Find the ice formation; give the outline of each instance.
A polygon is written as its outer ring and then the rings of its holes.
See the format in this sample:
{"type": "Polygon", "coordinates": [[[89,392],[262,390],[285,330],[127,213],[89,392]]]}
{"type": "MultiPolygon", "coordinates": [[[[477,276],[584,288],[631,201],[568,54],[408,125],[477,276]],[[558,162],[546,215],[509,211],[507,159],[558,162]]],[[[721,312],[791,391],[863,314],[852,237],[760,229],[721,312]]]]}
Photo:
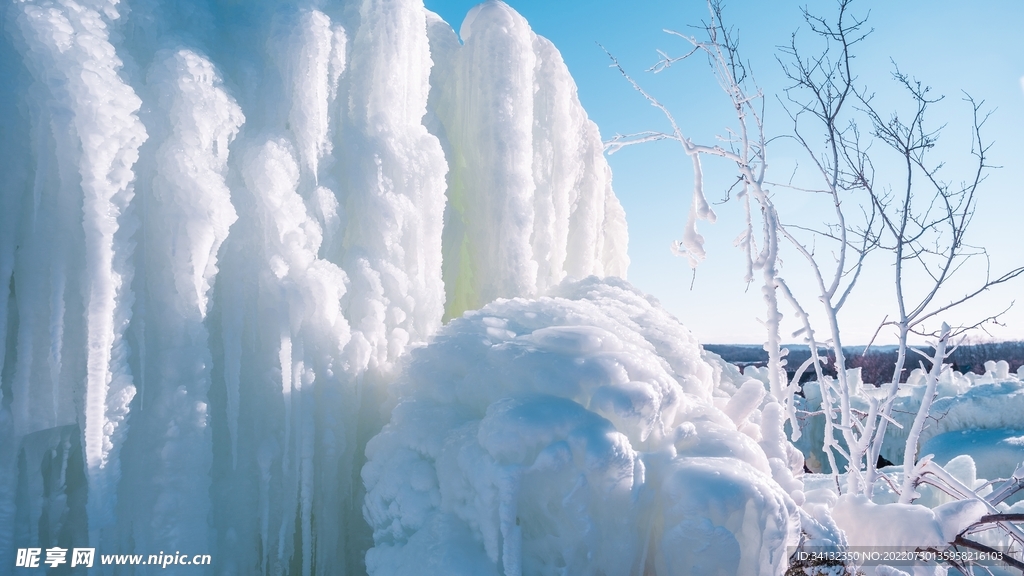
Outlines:
{"type": "MultiPolygon", "coordinates": [[[[0,476],[0,567],[12,566],[17,547],[90,547],[104,554],[211,553],[215,574],[774,574],[786,567],[786,547],[800,535],[839,546],[846,540],[832,518],[921,517],[937,542],[976,515],[972,508],[878,508],[820,489],[804,491],[801,456],[782,434],[784,413],[761,384],[705,352],[677,321],[625,283],[627,232],[596,127],[585,115],[561,55],[508,5],[492,0],[470,11],[458,34],[417,0],[252,1],[166,0],[18,0],[0,7],[0,476]]],[[[1014,446],[1024,393],[1003,364],[978,380],[947,376],[934,407],[945,416],[921,439],[939,445],[967,427],[1001,430],[1014,446]]],[[[907,411],[921,401],[913,384],[899,400],[907,411]]]]}
{"type": "Polygon", "coordinates": [[[1018,416],[1017,429],[997,428],[967,429],[952,431],[934,435],[926,442],[922,443],[921,454],[932,455],[937,462],[949,468],[948,463],[964,455],[968,455],[971,459],[975,477],[990,478],[1006,478],[1012,475],[1017,465],[1024,462],[1024,429],[1019,428],[1022,424],[1018,416]]]}
{"type": "MultiPolygon", "coordinates": [[[[941,373],[936,388],[936,398],[930,412],[933,416],[920,435],[921,457],[934,451],[942,464],[958,454],[971,454],[985,463],[985,473],[992,478],[1009,476],[1020,459],[1011,456],[1022,454],[1013,442],[1015,431],[1022,427],[1021,415],[1024,411],[1024,370],[1017,374],[1010,373],[1006,361],[988,361],[984,375],[960,373],[948,368],[941,373]],[[997,447],[1001,438],[1008,441],[997,447]]],[[[891,462],[902,463],[907,436],[925,392],[925,371],[915,368],[901,387],[893,409],[893,419],[901,425],[888,427],[881,454],[891,462]]],[[[824,425],[822,416],[811,416],[806,420],[805,433],[797,443],[814,468],[828,466],[821,452],[824,425]]],[[[851,396],[851,404],[855,409],[868,410],[871,397],[880,398],[886,393],[885,389],[862,384],[858,370],[849,370],[854,392],[851,396]]],[[[820,409],[821,400],[818,383],[805,384],[804,406],[810,413],[820,409]]]]}
{"type": "Polygon", "coordinates": [[[0,18],[0,298],[0,566],[12,566],[15,547],[89,545],[110,553],[211,552],[216,573],[358,573],[372,536],[363,518],[360,473],[365,443],[384,423],[378,405],[402,358],[438,331],[443,319],[500,297],[537,296],[569,276],[626,274],[625,217],[613,193],[596,126],[586,118],[559,53],[500,1],[476,9],[464,31],[465,45],[417,0],[353,0],[308,3],[139,0],[26,0],[4,4],[0,18]],[[513,95],[515,108],[492,108],[513,95]]]}
{"type": "Polygon", "coordinates": [[[779,574],[788,566],[787,545],[794,545],[799,532],[796,504],[772,476],[770,440],[755,420],[778,426],[757,409],[765,390],[757,380],[730,398],[716,389],[722,381],[692,336],[675,319],[623,282],[592,279],[561,285],[550,298],[499,300],[448,324],[427,347],[411,352],[407,368],[392,387],[394,406],[389,424],[367,446],[368,461],[362,473],[367,489],[367,517],[374,529],[374,547],[367,556],[368,573],[377,575],[434,574],[779,574]]]}
{"type": "Polygon", "coordinates": [[[449,156],[447,224],[443,244],[449,318],[499,297],[539,295],[568,276],[579,278],[592,274],[624,277],[628,261],[620,246],[625,236],[625,216],[611,189],[611,178],[596,125],[588,120],[577,98],[575,85],[559,53],[549,41],[533,33],[524,19],[504,3],[491,0],[471,9],[460,29],[462,45],[449,25],[432,15],[427,25],[435,64],[430,101],[434,126],[449,156]]]}
{"type": "MultiPolygon", "coordinates": [[[[853,547],[942,548],[985,515],[996,513],[1014,513],[1024,509],[1019,493],[992,499],[1006,480],[1024,474],[1024,433],[1020,427],[1024,390],[1020,378],[1024,370],[1011,374],[1005,361],[987,362],[985,375],[961,374],[946,366],[939,379],[927,424],[918,438],[918,465],[924,464],[943,489],[926,483],[916,486],[914,504],[900,503],[901,495],[892,489],[902,484],[903,466],[886,468],[890,481],[879,485],[870,501],[865,495],[838,494],[836,479],[830,474],[806,474],[802,477],[806,496],[803,511],[821,521],[827,508],[827,520],[843,531],[842,539],[826,538],[853,547]]],[[[901,464],[909,430],[926,391],[924,370],[914,370],[898,394],[892,416],[899,425],[888,428],[882,455],[901,464]]],[[[825,459],[815,456],[821,453],[822,421],[811,414],[799,443],[812,469],[822,465],[825,459]]],[[[850,403],[866,410],[872,397],[882,396],[887,391],[860,383],[858,370],[850,370],[851,381],[856,384],[850,403]]],[[[1016,536],[1000,530],[971,532],[968,539],[999,549],[1009,549],[1016,536]]],[[[821,403],[815,382],[804,385],[806,406],[812,410],[821,403]]],[[[934,574],[939,568],[921,565],[912,569],[914,574],[934,574]]],[[[1005,566],[985,566],[995,574],[1011,573],[1005,566]]],[[[890,573],[887,567],[879,567],[874,574],[890,573]]],[[[804,519],[805,533],[811,524],[804,519]]]]}

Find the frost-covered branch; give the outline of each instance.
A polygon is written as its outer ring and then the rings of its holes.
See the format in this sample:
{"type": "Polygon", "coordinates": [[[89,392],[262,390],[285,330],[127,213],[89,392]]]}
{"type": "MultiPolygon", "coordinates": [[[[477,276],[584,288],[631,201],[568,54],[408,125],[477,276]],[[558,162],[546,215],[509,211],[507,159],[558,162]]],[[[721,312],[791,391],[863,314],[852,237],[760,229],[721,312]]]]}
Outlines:
{"type": "Polygon", "coordinates": [[[986,499],[995,506],[1004,501],[1017,492],[1024,489],[1024,463],[1017,466],[1012,476],[1001,485],[993,490],[986,499]]]}
{"type": "Polygon", "coordinates": [[[684,135],[670,110],[635,81],[626,71],[612,54],[605,49],[614,66],[630,84],[653,106],[662,112],[672,129],[670,133],[648,131],[626,136],[618,135],[605,143],[606,150],[610,155],[625,146],[667,139],[675,140],[681,144],[686,155],[691,158],[694,174],[694,186],[692,198],[692,206],[682,240],[674,248],[688,257],[691,267],[695,268],[705,258],[704,239],[697,231],[697,219],[713,222],[717,219],[704,194],[703,177],[700,154],[710,154],[729,158],[731,154],[717,146],[696,146],[684,135]]]}
{"type": "Polygon", "coordinates": [[[747,90],[747,68],[739,56],[737,39],[723,23],[721,3],[717,0],[709,0],[709,20],[704,24],[705,39],[669,30],[665,32],[689,43],[692,47],[684,56],[673,57],[659,50],[660,60],[648,71],[661,72],[675,63],[699,53],[705,55],[720,85],[731,101],[737,121],[727,137],[720,138],[728,147],[695,143],[685,136],[671,111],[637,82],[609,52],[612,65],[651,105],[660,110],[671,127],[670,131],[649,131],[626,136],[617,136],[606,143],[606,150],[610,153],[629,145],[667,139],[678,141],[693,164],[694,182],[691,207],[682,239],[674,244],[675,252],[687,257],[692,268],[705,259],[704,240],[697,230],[697,220],[715,221],[715,214],[706,199],[701,156],[719,157],[735,164],[741,189],[737,196],[744,210],[745,229],[736,242],[746,255],[747,281],[752,281],[754,272],[761,271],[763,279],[762,292],[766,303],[767,311],[765,323],[768,335],[765,347],[769,355],[769,383],[772,397],[786,405],[792,404],[791,394],[786,393],[784,362],[779,335],[780,314],[778,303],[778,215],[768,193],[763,187],[767,163],[767,141],[762,120],[763,97],[759,89],[747,90]],[[756,255],[754,213],[751,198],[761,215],[761,248],[756,255]]]}
{"type": "Polygon", "coordinates": [[[950,332],[949,326],[944,324],[938,343],[934,346],[934,354],[931,359],[932,365],[927,377],[925,392],[918,411],[906,441],[904,460],[904,479],[900,497],[900,503],[911,503],[918,495],[914,488],[918,480],[915,471],[917,452],[917,446],[926,420],[930,412],[931,406],[935,396],[937,383],[943,368],[943,363],[947,356],[946,349],[950,332]]]}
{"type": "Polygon", "coordinates": [[[1024,563],[1017,560],[1008,554],[1004,554],[995,549],[981,543],[966,539],[963,535],[959,535],[954,539],[953,544],[986,553],[992,557],[999,557],[1008,565],[1019,570],[1024,571],[1024,563]]]}
{"type": "MultiPolygon", "coordinates": [[[[907,121],[895,113],[885,117],[874,108],[870,96],[859,94],[862,110],[872,122],[874,136],[900,157],[903,181],[899,198],[872,187],[868,188],[871,203],[877,211],[887,235],[879,241],[893,256],[897,313],[894,320],[882,323],[896,328],[899,347],[891,383],[882,406],[882,414],[890,414],[902,379],[909,334],[936,335],[924,329],[924,324],[980,296],[992,287],[1009,282],[1024,274],[1024,267],[1017,267],[994,278],[990,275],[990,264],[986,251],[969,246],[965,240],[977,203],[978,195],[988,170],[987,155],[990,145],[983,142],[982,129],[989,115],[981,113],[982,102],[966,97],[972,111],[972,133],[971,154],[976,161],[970,179],[955,187],[941,180],[939,173],[945,162],[931,162],[929,155],[939,138],[942,128],[930,129],[925,121],[929,108],[943,98],[930,96],[930,89],[896,69],[893,77],[909,94],[915,108],[907,121]],[[979,256],[985,258],[986,272],[983,281],[959,297],[950,298],[943,303],[940,299],[951,280],[969,262],[979,256]],[[911,278],[930,278],[931,284],[914,298],[907,289],[907,280],[911,278]]],[[[999,320],[1007,309],[951,331],[951,337],[999,320]]],[[[879,421],[872,444],[872,455],[877,458],[887,427],[886,421],[879,421]]],[[[872,490],[877,474],[869,469],[868,490],[872,490]]]]}
{"type": "MultiPolygon", "coordinates": [[[[1018,545],[1024,545],[1024,532],[1009,519],[1001,519],[996,516],[1003,513],[994,503],[978,495],[977,491],[965,485],[932,460],[930,456],[926,456],[913,467],[914,483],[927,483],[941,490],[958,500],[971,500],[979,502],[988,510],[987,516],[995,517],[992,522],[996,528],[1001,531],[1018,545]]],[[[971,525],[962,530],[957,539],[961,538],[974,527],[971,525]]]]}
{"type": "MultiPolygon", "coordinates": [[[[856,493],[863,489],[861,471],[871,466],[865,462],[879,406],[873,402],[867,415],[858,415],[851,411],[850,398],[852,385],[848,378],[838,315],[856,285],[868,254],[877,247],[876,207],[858,210],[864,221],[853,223],[847,206],[858,206],[856,195],[872,185],[871,162],[861,146],[860,132],[851,118],[855,92],[850,49],[865,37],[864,20],[848,15],[849,1],[839,1],[835,25],[804,10],[804,17],[813,32],[826,42],[824,50],[810,58],[805,56],[794,34],[788,47],[782,48],[779,63],[791,83],[780,101],[793,126],[787,138],[796,144],[812,167],[809,174],[820,181],[811,188],[829,197],[833,215],[821,231],[798,224],[780,225],[780,233],[805,261],[817,291],[822,313],[829,327],[830,343],[836,358],[838,385],[833,399],[824,394],[828,386],[823,385],[823,403],[837,401],[840,415],[839,425],[850,456],[848,467],[848,489],[856,493]],[[823,255],[812,247],[819,239],[834,247],[823,255]]],[[[826,440],[826,445],[834,448],[835,442],[826,440]]]]}
{"type": "MultiPolygon", "coordinates": [[[[881,112],[853,71],[853,49],[871,33],[864,19],[850,13],[851,0],[838,0],[834,18],[802,13],[813,36],[822,43],[808,53],[795,33],[778,58],[789,84],[778,100],[791,125],[784,135],[766,138],[763,93],[750,85],[748,67],[739,55],[737,37],[723,22],[721,2],[710,0],[702,37],[665,30],[690,45],[680,57],[659,50],[659,61],[647,71],[659,73],[697,54],[703,54],[733,107],[736,121],[715,144],[690,141],[668,108],[644,88],[609,54],[613,65],[640,94],[663,114],[670,128],[616,136],[605,144],[609,154],[635,144],[664,140],[678,141],[695,168],[692,203],[683,236],[673,247],[695,267],[707,256],[696,221],[716,218],[705,197],[702,157],[720,158],[733,164],[737,174],[722,203],[735,196],[744,212],[744,227],[734,243],[744,252],[748,284],[760,273],[765,304],[770,393],[783,407],[797,439],[801,420],[792,401],[802,375],[813,367],[819,382],[827,434],[822,442],[834,475],[840,458],[847,459],[847,491],[871,495],[881,475],[876,468],[896,400],[907,357],[910,334],[940,335],[943,341],[964,331],[997,322],[1005,310],[964,326],[934,334],[924,327],[991,288],[1024,276],[1024,266],[999,274],[986,273],[983,281],[960,295],[950,296],[951,279],[964,273],[968,264],[989,256],[983,248],[972,246],[966,237],[989,166],[982,129],[988,117],[980,103],[967,96],[973,115],[971,153],[975,161],[970,178],[955,186],[943,179],[944,162],[931,159],[944,127],[928,124],[931,108],[943,100],[895,66],[894,79],[910,96],[909,114],[881,112]],[[857,383],[848,375],[839,314],[854,291],[871,254],[881,251],[892,257],[895,290],[893,304],[879,328],[895,327],[899,344],[891,380],[881,396],[869,398],[867,411],[854,410],[851,400],[857,383]],[[780,298],[789,302],[802,327],[794,336],[801,336],[813,352],[789,380],[785,375],[785,354],[780,342],[780,298]],[[780,250],[791,250],[805,266],[821,308],[812,309],[799,303],[780,272],[780,250]],[[769,188],[828,201],[830,213],[822,225],[808,225],[787,214],[769,188]],[[787,184],[766,179],[769,143],[795,146],[800,161],[787,184]],[[836,364],[836,379],[823,376],[810,314],[826,321],[836,364]],[[875,168],[878,154],[896,155],[898,170],[880,175],[875,168]]],[[[921,427],[930,417],[926,410],[914,422],[921,427]]],[[[911,466],[916,458],[916,446],[907,450],[911,466]]],[[[933,360],[933,370],[941,370],[942,359],[933,360]]]]}

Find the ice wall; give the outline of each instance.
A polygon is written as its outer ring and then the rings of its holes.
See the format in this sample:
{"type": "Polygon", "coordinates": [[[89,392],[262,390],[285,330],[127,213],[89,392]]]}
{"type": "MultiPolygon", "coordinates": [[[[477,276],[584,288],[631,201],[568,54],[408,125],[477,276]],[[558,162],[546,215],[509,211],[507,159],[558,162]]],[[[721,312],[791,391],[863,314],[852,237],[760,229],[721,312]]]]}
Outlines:
{"type": "Polygon", "coordinates": [[[365,442],[385,423],[379,406],[408,351],[426,343],[449,317],[501,297],[540,295],[568,276],[625,275],[626,222],[611,187],[596,128],[582,112],[570,77],[556,50],[508,7],[496,1],[475,9],[463,30],[465,45],[417,0],[260,1],[166,0],[23,0],[0,7],[0,411],[0,566],[12,566],[16,547],[92,546],[102,553],[210,553],[213,573],[360,574],[372,534],[362,515],[365,442]],[[509,109],[495,107],[513,94],[525,98],[509,109]]]}
{"type": "MultiPolygon", "coordinates": [[[[930,424],[922,430],[919,439],[920,454],[929,454],[922,449],[933,440],[944,436],[942,454],[948,458],[950,446],[948,442],[955,434],[982,431],[997,431],[1007,433],[1020,427],[1020,415],[1024,410],[1024,370],[1012,375],[1006,361],[990,361],[985,363],[986,373],[982,375],[972,373],[962,374],[947,367],[941,373],[938,379],[930,424]]],[[[912,371],[898,393],[893,408],[893,418],[901,425],[888,428],[881,455],[890,461],[899,464],[903,461],[907,437],[926,391],[926,371],[918,367],[912,371]]],[[[830,472],[822,451],[824,420],[819,414],[806,419],[805,435],[796,443],[806,456],[812,470],[830,472]]],[[[883,389],[862,385],[858,368],[849,371],[850,381],[854,383],[854,392],[851,396],[852,407],[859,410],[867,410],[873,397],[879,398],[886,393],[883,389]]],[[[819,384],[812,382],[805,385],[804,409],[812,412],[820,409],[821,399],[819,384]]],[[[1011,458],[1004,461],[999,468],[998,475],[1010,476],[1017,462],[1011,458]]],[[[997,477],[996,473],[986,468],[991,477],[997,477]]],[[[961,446],[969,455],[974,453],[961,446]]],[[[980,451],[976,459],[982,459],[980,451]]]]}

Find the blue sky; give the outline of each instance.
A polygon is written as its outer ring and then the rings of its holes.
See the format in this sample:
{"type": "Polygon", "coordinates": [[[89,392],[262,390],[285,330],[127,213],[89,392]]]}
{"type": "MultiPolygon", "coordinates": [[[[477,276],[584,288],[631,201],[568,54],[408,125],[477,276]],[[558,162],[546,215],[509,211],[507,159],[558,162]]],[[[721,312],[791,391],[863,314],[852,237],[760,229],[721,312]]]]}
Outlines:
{"type": "MultiPolygon", "coordinates": [[[[991,0],[972,3],[947,0],[892,2],[860,0],[850,7],[854,15],[867,15],[874,32],[856,51],[859,83],[874,92],[879,110],[898,109],[907,103],[891,77],[892,61],[947,98],[932,110],[932,126],[945,125],[942,151],[948,179],[959,181],[969,168],[969,107],[961,101],[963,89],[995,111],[984,133],[993,143],[991,163],[1003,168],[994,171],[983,188],[969,242],[989,248],[993,272],[1024,264],[1019,218],[1024,212],[1024,181],[1017,178],[1024,152],[1024,39],[1018,29],[1024,18],[1024,2],[991,0]]],[[[664,121],[613,69],[598,43],[608,48],[647,89],[672,108],[681,126],[695,141],[711,142],[734,121],[728,103],[702,58],[692,60],[656,76],[642,72],[657,60],[656,49],[679,55],[686,46],[662,32],[663,27],[682,31],[706,18],[705,2],[656,0],[630,4],[609,0],[513,0],[508,3],[525,17],[537,33],[554,41],[578,84],[580,100],[606,140],[614,134],[666,128],[664,121]]],[[[631,282],[655,296],[705,343],[759,343],[765,338],[758,319],[764,317],[759,285],[745,286],[741,254],[731,243],[740,231],[740,208],[734,201],[715,207],[719,222],[701,227],[709,256],[693,276],[685,260],[670,254],[670,242],[680,237],[690,200],[692,174],[679,146],[668,142],[626,148],[609,158],[614,174],[614,187],[625,209],[630,227],[631,282]]],[[[793,30],[806,31],[797,2],[748,2],[727,3],[727,20],[739,31],[742,53],[751,63],[755,78],[769,98],[765,121],[769,135],[783,133],[790,125],[773,99],[785,84],[775,59],[777,45],[787,44],[793,30]]],[[[840,318],[846,344],[865,343],[894,308],[892,266],[882,256],[874,259],[840,318]]],[[[953,325],[999,311],[1024,290],[1024,280],[987,293],[968,308],[944,318],[953,325]]],[[[814,317],[816,304],[805,267],[792,255],[784,256],[783,274],[814,317]]],[[[425,5],[457,28],[475,0],[427,0],[425,5]]],[[[718,200],[734,171],[727,163],[705,161],[708,198],[718,200]]],[[[990,334],[999,339],[1024,339],[1024,303],[1024,298],[990,334]]],[[[812,221],[822,212],[802,199],[779,199],[783,219],[789,214],[812,221]]],[[[787,179],[795,161],[782,154],[771,159],[776,180],[787,179]]],[[[970,289],[984,270],[980,267],[963,276],[964,283],[951,286],[949,297],[970,289]]],[[[833,2],[810,1],[810,11],[824,15],[835,13],[833,2]]],[[[878,340],[890,341],[885,330],[878,340]]]]}

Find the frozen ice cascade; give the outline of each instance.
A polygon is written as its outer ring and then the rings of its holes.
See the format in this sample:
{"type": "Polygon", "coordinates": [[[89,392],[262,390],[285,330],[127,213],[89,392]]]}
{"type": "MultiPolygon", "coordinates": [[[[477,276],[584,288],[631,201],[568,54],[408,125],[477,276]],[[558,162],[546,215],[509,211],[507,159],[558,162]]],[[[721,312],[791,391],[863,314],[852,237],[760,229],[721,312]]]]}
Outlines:
{"type": "MultiPolygon", "coordinates": [[[[681,325],[623,281],[628,264],[625,215],[614,194],[597,127],[586,118],[559,52],[506,4],[493,0],[471,10],[458,34],[416,0],[250,1],[174,0],[7,0],[0,8],[0,557],[0,567],[13,566],[17,547],[88,546],[103,554],[212,554],[209,574],[671,574],[778,573],[797,525],[792,485],[784,489],[786,449],[773,433],[773,411],[760,409],[761,386],[731,382],[681,325]],[[696,555],[708,547],[733,553],[696,555]]],[[[160,573],[198,573],[193,567],[171,566],[160,573]]]]}

